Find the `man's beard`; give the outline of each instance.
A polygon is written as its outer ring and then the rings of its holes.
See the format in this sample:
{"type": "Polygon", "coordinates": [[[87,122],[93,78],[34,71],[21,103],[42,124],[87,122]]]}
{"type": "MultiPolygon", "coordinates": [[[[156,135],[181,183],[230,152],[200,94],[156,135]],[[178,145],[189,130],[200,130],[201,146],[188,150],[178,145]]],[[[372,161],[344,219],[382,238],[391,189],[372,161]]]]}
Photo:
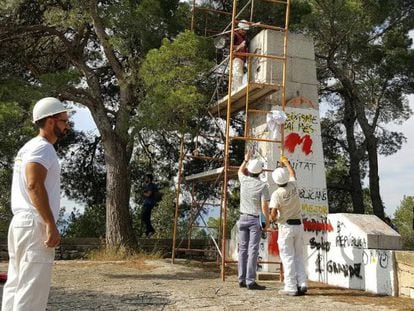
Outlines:
{"type": "Polygon", "coordinates": [[[66,128],[62,131],[56,124],[54,127],[54,132],[55,136],[59,139],[63,139],[66,136],[67,132],[66,128]]]}

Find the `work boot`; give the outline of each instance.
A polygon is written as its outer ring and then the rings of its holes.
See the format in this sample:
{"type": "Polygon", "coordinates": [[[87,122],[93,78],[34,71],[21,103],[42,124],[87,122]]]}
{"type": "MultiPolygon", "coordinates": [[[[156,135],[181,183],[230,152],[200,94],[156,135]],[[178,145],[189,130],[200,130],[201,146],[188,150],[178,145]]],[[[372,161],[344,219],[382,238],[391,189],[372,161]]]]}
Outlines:
{"type": "Polygon", "coordinates": [[[307,290],[307,286],[298,286],[298,294],[301,295],[305,295],[308,289],[307,290]]]}
{"type": "Polygon", "coordinates": [[[251,285],[247,284],[247,289],[250,290],[265,290],[266,288],[265,286],[257,284],[255,281],[254,283],[250,284],[251,285]]]}
{"type": "Polygon", "coordinates": [[[246,287],[246,282],[244,281],[240,281],[239,283],[239,287],[242,288],[246,288],[247,286],[246,287]]]}
{"type": "Polygon", "coordinates": [[[279,290],[279,294],[289,296],[298,296],[299,294],[299,292],[297,291],[291,291],[283,290],[279,290]]]}

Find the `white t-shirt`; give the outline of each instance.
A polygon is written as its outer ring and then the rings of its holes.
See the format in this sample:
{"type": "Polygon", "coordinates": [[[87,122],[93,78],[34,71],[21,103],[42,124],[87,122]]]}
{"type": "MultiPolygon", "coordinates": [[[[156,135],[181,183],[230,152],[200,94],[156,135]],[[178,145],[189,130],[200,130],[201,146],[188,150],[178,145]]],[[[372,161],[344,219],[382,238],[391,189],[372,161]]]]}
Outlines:
{"type": "Polygon", "coordinates": [[[287,220],[292,219],[301,219],[301,210],[299,197],[295,178],[291,177],[285,187],[278,187],[272,194],[269,206],[271,208],[278,208],[279,214],[277,221],[280,224],[285,224],[287,220]]]}
{"type": "Polygon", "coordinates": [[[26,143],[19,151],[15,159],[14,165],[12,185],[11,204],[12,211],[14,215],[20,212],[32,212],[39,221],[44,223],[44,221],[35,208],[32,203],[28,192],[26,176],[25,172],[27,163],[39,163],[47,169],[47,175],[45,181],[45,186],[48,196],[50,207],[56,222],[57,221],[60,207],[60,166],[56,152],[52,144],[48,142],[44,137],[37,136],[26,143]]]}

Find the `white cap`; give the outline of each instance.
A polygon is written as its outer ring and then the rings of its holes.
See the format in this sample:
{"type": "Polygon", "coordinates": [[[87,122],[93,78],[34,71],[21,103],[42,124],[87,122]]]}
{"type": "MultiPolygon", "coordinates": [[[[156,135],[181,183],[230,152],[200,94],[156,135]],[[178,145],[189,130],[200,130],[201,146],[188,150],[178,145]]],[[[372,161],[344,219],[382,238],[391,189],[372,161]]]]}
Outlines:
{"type": "Polygon", "coordinates": [[[247,166],[247,170],[251,173],[253,174],[257,174],[261,173],[263,169],[263,165],[262,161],[261,161],[257,159],[252,159],[254,160],[250,160],[247,166]]]}
{"type": "Polygon", "coordinates": [[[240,22],[239,20],[238,26],[240,29],[245,30],[246,30],[246,31],[250,29],[250,27],[247,21],[245,20],[241,20],[240,22]]]}
{"type": "Polygon", "coordinates": [[[275,183],[279,185],[282,185],[286,184],[289,180],[289,174],[287,170],[287,169],[279,167],[280,168],[276,168],[272,173],[272,177],[275,183]]]}
{"type": "Polygon", "coordinates": [[[69,109],[65,108],[62,102],[56,98],[52,97],[47,97],[38,101],[35,105],[33,109],[33,122],[35,122],[49,116],[55,115],[64,112],[72,111],[69,109]]]}

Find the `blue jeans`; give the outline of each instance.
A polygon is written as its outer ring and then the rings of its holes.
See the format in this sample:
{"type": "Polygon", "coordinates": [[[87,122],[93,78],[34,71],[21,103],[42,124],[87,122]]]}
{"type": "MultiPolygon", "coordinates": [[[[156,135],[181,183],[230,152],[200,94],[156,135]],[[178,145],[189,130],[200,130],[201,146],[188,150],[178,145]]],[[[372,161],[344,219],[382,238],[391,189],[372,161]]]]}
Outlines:
{"type": "Polygon", "coordinates": [[[141,216],[142,218],[142,223],[145,227],[145,235],[147,235],[147,236],[151,233],[155,232],[155,231],[151,223],[151,213],[154,206],[146,205],[144,203],[141,216]]]}
{"type": "Polygon", "coordinates": [[[260,240],[262,231],[260,222],[258,217],[256,217],[245,215],[241,215],[239,221],[239,233],[238,252],[238,278],[240,283],[245,281],[248,286],[254,283],[256,278],[257,260],[258,259],[260,240]]]}

